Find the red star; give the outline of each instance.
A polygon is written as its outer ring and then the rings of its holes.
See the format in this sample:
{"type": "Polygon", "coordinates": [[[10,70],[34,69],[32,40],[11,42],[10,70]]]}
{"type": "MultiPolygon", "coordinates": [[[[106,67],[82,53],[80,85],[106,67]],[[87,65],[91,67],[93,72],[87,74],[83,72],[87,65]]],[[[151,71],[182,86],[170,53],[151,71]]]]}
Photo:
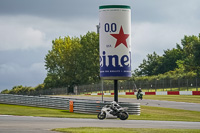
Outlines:
{"type": "Polygon", "coordinates": [[[121,44],[122,43],[123,44],[128,48],[126,40],[129,36],[129,34],[124,34],[124,32],[122,26],[121,27],[119,33],[120,34],[109,34],[111,35],[117,39],[117,41],[115,45],[115,48],[121,44]]]}

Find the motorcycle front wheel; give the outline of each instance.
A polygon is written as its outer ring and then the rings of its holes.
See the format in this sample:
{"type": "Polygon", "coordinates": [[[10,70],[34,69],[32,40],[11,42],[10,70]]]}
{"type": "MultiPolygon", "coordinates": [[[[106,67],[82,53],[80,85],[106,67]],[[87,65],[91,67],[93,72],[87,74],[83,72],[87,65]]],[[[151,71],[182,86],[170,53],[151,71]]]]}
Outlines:
{"type": "Polygon", "coordinates": [[[104,112],[99,112],[97,116],[98,118],[98,119],[102,120],[106,118],[106,113],[104,112]]]}
{"type": "Polygon", "coordinates": [[[129,116],[127,112],[121,112],[119,116],[119,118],[122,120],[124,120],[128,119],[128,115],[129,116]]]}

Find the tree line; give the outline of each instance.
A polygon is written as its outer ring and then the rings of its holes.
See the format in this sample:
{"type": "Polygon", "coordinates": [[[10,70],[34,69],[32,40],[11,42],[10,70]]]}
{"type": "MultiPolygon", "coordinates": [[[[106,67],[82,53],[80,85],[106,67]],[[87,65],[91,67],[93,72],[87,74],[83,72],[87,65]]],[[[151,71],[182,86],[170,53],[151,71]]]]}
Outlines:
{"type": "MultiPolygon", "coordinates": [[[[89,32],[85,35],[78,37],[70,37],[68,36],[63,38],[59,37],[52,41],[52,49],[48,51],[47,55],[45,57],[45,68],[47,71],[47,75],[43,83],[35,87],[31,87],[15,86],[10,90],[4,90],[0,93],[21,94],[26,92],[42,90],[53,88],[58,88],[67,87],[72,90],[74,86],[99,82],[100,79],[99,74],[99,35],[94,32],[89,32]]],[[[176,44],[176,48],[164,50],[164,54],[160,56],[155,52],[148,54],[146,59],[133,71],[133,75],[131,79],[136,81],[141,80],[154,80],[170,78],[176,79],[179,78],[187,78],[200,77],[200,33],[199,36],[191,35],[193,36],[186,36],[181,40],[181,44],[176,44]]]]}

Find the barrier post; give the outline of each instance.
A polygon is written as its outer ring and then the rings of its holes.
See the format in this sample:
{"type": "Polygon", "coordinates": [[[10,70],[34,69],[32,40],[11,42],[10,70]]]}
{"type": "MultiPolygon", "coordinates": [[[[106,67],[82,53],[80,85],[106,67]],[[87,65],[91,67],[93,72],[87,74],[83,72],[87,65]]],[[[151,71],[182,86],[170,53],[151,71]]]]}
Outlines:
{"type": "Polygon", "coordinates": [[[69,112],[73,112],[73,101],[69,101],[69,112]]]}

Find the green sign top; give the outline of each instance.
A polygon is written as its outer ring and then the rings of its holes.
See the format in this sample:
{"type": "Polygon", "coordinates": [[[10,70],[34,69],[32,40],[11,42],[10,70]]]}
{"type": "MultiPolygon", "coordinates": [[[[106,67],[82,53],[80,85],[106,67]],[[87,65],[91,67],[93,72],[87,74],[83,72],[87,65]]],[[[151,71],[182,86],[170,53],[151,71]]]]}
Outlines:
{"type": "Polygon", "coordinates": [[[126,5],[102,5],[104,6],[99,6],[99,9],[114,8],[120,8],[131,9],[131,7],[126,5]]]}

